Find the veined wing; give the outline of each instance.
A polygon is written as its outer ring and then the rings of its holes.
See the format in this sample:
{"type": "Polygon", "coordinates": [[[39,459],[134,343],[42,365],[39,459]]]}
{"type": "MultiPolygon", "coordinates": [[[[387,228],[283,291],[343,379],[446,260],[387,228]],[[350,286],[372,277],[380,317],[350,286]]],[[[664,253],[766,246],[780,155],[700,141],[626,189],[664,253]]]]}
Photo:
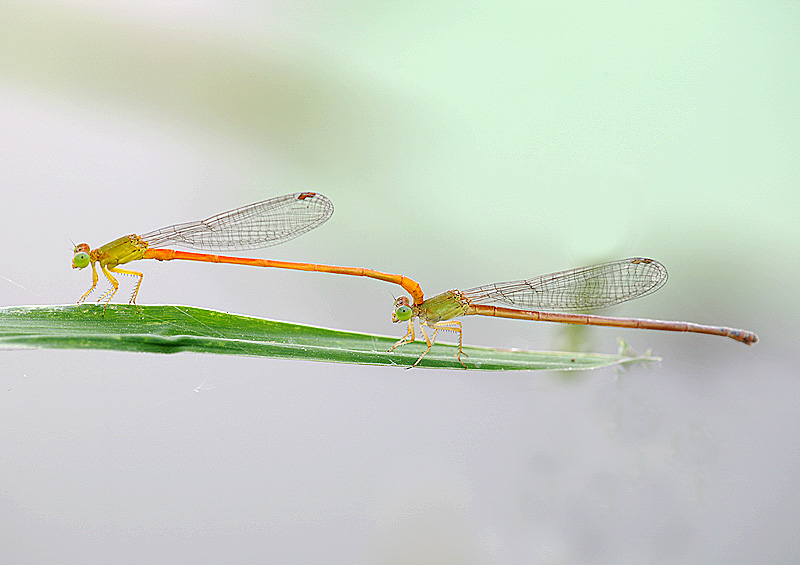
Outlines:
{"type": "Polygon", "coordinates": [[[203,220],[172,225],[141,235],[142,239],[151,247],[174,245],[210,250],[240,250],[261,248],[281,244],[317,227],[329,219],[333,212],[333,205],[329,199],[319,193],[303,192],[280,196],[252,204],[213,216],[203,220]]]}
{"type": "Polygon", "coordinates": [[[602,308],[644,296],[657,290],[666,283],[668,277],[666,269],[662,264],[652,259],[638,257],[604,263],[598,265],[567,270],[535,277],[530,279],[485,285],[464,291],[463,295],[473,304],[500,303],[521,309],[534,310],[578,310],[602,308]]]}

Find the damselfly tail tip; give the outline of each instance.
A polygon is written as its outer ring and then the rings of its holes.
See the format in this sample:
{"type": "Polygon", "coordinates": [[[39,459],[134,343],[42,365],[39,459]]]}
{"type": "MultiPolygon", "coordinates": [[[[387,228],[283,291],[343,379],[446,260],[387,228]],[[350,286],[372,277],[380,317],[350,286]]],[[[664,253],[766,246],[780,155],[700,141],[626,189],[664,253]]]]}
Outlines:
{"type": "Polygon", "coordinates": [[[753,345],[759,341],[758,336],[753,332],[745,330],[737,329],[728,329],[726,336],[741,342],[747,345],[753,345]]]}
{"type": "Polygon", "coordinates": [[[755,333],[747,331],[741,331],[742,336],[742,342],[748,345],[753,345],[758,342],[759,338],[755,333]]]}

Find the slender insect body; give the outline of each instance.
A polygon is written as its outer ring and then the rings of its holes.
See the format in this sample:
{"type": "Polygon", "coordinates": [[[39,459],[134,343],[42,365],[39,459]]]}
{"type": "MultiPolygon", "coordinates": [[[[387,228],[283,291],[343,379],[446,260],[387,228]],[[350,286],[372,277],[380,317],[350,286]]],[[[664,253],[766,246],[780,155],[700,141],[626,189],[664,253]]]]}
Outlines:
{"type": "Polygon", "coordinates": [[[74,247],[73,268],[83,269],[91,264],[93,275],[92,287],[77,301],[82,303],[96,287],[98,282],[97,264],[112,287],[97,300],[105,300],[104,309],[116,293],[119,286],[114,274],[125,274],[138,277],[129,302],[136,305],[136,299],[143,277],[141,272],[119,268],[122,264],[141,259],[153,259],[167,261],[175,259],[321,272],[371,278],[400,285],[420,304],[424,299],[419,283],[407,277],[366,268],[281,261],[182,251],[158,247],[162,245],[175,245],[203,249],[228,250],[240,250],[261,248],[286,242],[321,225],[329,219],[333,212],[333,204],[323,195],[312,191],[284,195],[215,215],[200,221],[180,223],[147,233],[141,236],[133,234],[119,238],[92,251],[85,242],[74,247]]]}
{"type": "Polygon", "coordinates": [[[754,333],[744,330],[682,322],[600,316],[580,313],[542,311],[541,307],[559,310],[580,310],[601,308],[641,297],[656,291],[664,285],[668,276],[665,266],[652,259],[635,257],[626,259],[544,275],[530,279],[485,285],[464,291],[453,290],[437,295],[411,307],[406,297],[396,299],[393,317],[394,322],[409,320],[409,330],[390,350],[415,341],[414,318],[420,319],[420,328],[427,346],[414,365],[418,364],[431,348],[437,332],[441,330],[458,332],[459,340],[457,359],[461,362],[462,323],[451,319],[466,315],[479,315],[524,320],[682,332],[690,332],[724,336],[749,345],[756,343],[758,339],[754,333]],[[426,327],[435,330],[430,338],[425,331],[426,327]],[[514,306],[514,308],[493,305],[492,302],[514,306]]]}

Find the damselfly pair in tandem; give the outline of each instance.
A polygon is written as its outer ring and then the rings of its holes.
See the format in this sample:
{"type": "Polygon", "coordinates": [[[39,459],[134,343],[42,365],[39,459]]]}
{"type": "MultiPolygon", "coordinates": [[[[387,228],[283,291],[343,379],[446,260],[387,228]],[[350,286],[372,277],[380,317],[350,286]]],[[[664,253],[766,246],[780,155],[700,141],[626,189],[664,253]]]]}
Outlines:
{"type": "Polygon", "coordinates": [[[160,246],[174,245],[215,251],[256,249],[281,244],[321,225],[331,217],[334,205],[325,196],[312,192],[300,192],[277,197],[212,216],[204,220],[173,225],[141,235],[127,235],[95,249],[84,243],[74,246],[73,268],[82,269],[90,265],[93,272],[92,286],[77,302],[84,302],[98,284],[97,264],[111,286],[99,299],[106,307],[120,287],[114,274],[127,274],[137,278],[130,301],[134,306],[144,274],[119,266],[140,259],[172,260],[176,259],[322,272],[367,277],[399,285],[411,295],[412,300],[404,296],[396,299],[392,316],[394,322],[408,322],[408,331],[389,351],[415,341],[415,320],[419,321],[421,331],[427,346],[414,365],[418,364],[430,350],[439,330],[458,332],[458,361],[462,355],[462,324],[453,318],[468,315],[480,315],[526,320],[697,333],[724,336],[749,345],[755,344],[759,338],[751,331],[692,323],[632,318],[611,317],[569,312],[602,308],[642,297],[661,288],[667,280],[666,267],[652,259],[636,257],[558,272],[529,279],[485,285],[464,291],[451,290],[426,299],[420,285],[408,277],[366,268],[248,258],[173,250],[160,246]],[[425,328],[434,330],[430,337],[425,328]]]}

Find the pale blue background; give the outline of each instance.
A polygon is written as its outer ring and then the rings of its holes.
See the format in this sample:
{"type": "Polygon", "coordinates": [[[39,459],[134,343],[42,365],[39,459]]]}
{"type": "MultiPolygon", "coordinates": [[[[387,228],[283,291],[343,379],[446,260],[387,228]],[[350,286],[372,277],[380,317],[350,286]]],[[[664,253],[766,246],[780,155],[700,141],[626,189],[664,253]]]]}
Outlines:
{"type": "MultiPolygon", "coordinates": [[[[634,255],[655,256],[670,268],[670,283],[657,294],[607,313],[738,326],[757,331],[762,341],[753,349],[723,338],[597,328],[584,335],[588,349],[613,353],[619,335],[640,353],[651,347],[662,364],[572,376],[541,373],[492,374],[369,367],[185,354],[168,356],[88,351],[13,351],[0,354],[0,553],[6,562],[303,562],[354,563],[796,562],[800,557],[800,400],[797,335],[800,221],[800,9],[797,3],[614,3],[447,2],[341,3],[60,1],[1,3],[0,11],[0,236],[8,255],[0,272],[0,305],[73,303],[89,285],[89,273],[70,269],[72,240],[99,245],[126,233],[143,232],[299,189],[323,192],[337,205],[331,222],[296,241],[254,256],[370,267],[410,275],[430,294],[634,255]]],[[[201,264],[140,262],[145,275],[140,303],[185,304],[343,329],[401,335],[389,319],[394,288],[372,280],[201,264]]],[[[465,318],[465,342],[500,347],[562,349],[576,337],[557,325],[465,318]]]]}

